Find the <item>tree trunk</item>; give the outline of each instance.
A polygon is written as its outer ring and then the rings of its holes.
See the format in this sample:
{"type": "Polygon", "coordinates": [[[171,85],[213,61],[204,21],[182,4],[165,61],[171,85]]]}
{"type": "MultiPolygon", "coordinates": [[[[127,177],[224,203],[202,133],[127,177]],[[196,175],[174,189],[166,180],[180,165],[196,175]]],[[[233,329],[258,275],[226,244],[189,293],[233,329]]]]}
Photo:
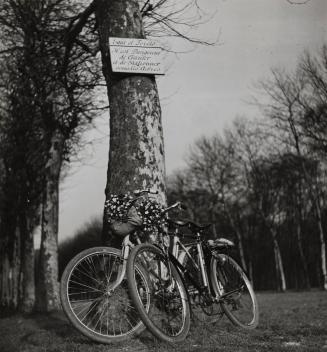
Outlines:
{"type": "Polygon", "coordinates": [[[43,204],[42,215],[41,243],[39,265],[40,274],[39,272],[37,307],[38,311],[51,311],[59,309],[60,305],[59,294],[58,271],[58,221],[59,199],[59,182],[62,163],[62,155],[64,140],[60,132],[54,132],[51,141],[51,146],[47,163],[45,169],[45,184],[43,204]]]}
{"type": "Polygon", "coordinates": [[[276,233],[275,230],[271,230],[272,234],[273,242],[275,257],[276,268],[277,276],[279,281],[278,286],[282,292],[286,292],[286,282],[283,264],[279,245],[276,237],[276,233]]]}
{"type": "Polygon", "coordinates": [[[11,260],[11,256],[5,251],[1,251],[0,268],[1,288],[0,295],[0,305],[2,309],[12,310],[16,310],[21,296],[21,281],[20,270],[21,266],[20,259],[20,243],[18,230],[15,237],[17,237],[17,241],[15,241],[13,255],[11,260]]]}
{"type": "Polygon", "coordinates": [[[243,244],[242,235],[238,228],[236,223],[233,218],[231,213],[227,208],[227,206],[225,206],[228,217],[230,221],[230,223],[236,234],[238,242],[238,246],[241,263],[243,270],[247,272],[247,267],[245,257],[243,244]]]}
{"type": "Polygon", "coordinates": [[[304,282],[305,288],[310,288],[311,285],[310,284],[309,273],[306,259],[304,253],[302,243],[302,236],[301,225],[300,221],[298,221],[297,226],[296,233],[297,231],[297,244],[299,252],[301,264],[303,269],[304,278],[304,282]]]}
{"type": "Polygon", "coordinates": [[[22,290],[22,299],[20,305],[20,310],[26,313],[32,312],[34,308],[35,300],[35,256],[33,235],[32,231],[29,231],[28,222],[24,210],[20,215],[20,229],[22,248],[21,258],[22,290]]]}
{"type": "Polygon", "coordinates": [[[6,310],[17,310],[21,295],[21,279],[20,271],[21,265],[20,258],[21,248],[20,233],[16,223],[16,217],[12,210],[14,209],[6,209],[9,211],[2,215],[6,216],[2,220],[1,226],[0,261],[0,278],[1,282],[0,287],[0,308],[6,310]]]}
{"type": "Polygon", "coordinates": [[[212,232],[214,239],[217,239],[218,237],[215,221],[216,220],[215,217],[214,205],[211,205],[210,212],[210,221],[212,224],[212,232]]]}
{"type": "Polygon", "coordinates": [[[252,284],[252,285],[255,289],[254,281],[253,270],[253,264],[251,259],[249,259],[248,266],[249,269],[248,270],[249,279],[252,284]]]}
{"type": "MultiPolygon", "coordinates": [[[[317,191],[313,190],[311,182],[307,171],[304,163],[302,160],[302,168],[304,173],[305,179],[308,185],[310,193],[310,195],[314,205],[317,217],[317,222],[319,235],[320,249],[321,266],[322,280],[322,288],[327,291],[327,272],[326,253],[325,234],[323,228],[321,210],[319,198],[317,191]]],[[[300,156],[302,155],[298,152],[300,156]]]]}
{"type": "MultiPolygon", "coordinates": [[[[109,37],[144,38],[142,19],[137,0],[97,0],[96,16],[99,27],[100,46],[102,57],[103,73],[106,80],[110,111],[110,142],[106,189],[105,190],[106,197],[113,193],[118,194],[142,188],[150,188],[159,192],[158,200],[166,204],[164,148],[160,103],[154,75],[128,74],[113,73],[111,69],[109,49],[109,37]]],[[[104,225],[103,236],[109,238],[107,222],[104,215],[104,225]]]]}
{"type": "MultiPolygon", "coordinates": [[[[311,182],[307,171],[304,163],[302,160],[302,168],[304,173],[305,179],[307,183],[309,188],[310,194],[312,200],[316,211],[319,236],[320,246],[321,269],[322,277],[322,288],[327,291],[327,272],[326,253],[325,234],[323,228],[321,210],[319,198],[317,191],[313,190],[311,182]]],[[[298,150],[298,154],[301,156],[300,152],[298,150]]]]}
{"type": "Polygon", "coordinates": [[[242,267],[245,272],[247,272],[247,267],[245,257],[243,245],[242,236],[239,230],[237,229],[235,229],[238,241],[238,246],[240,258],[242,267]]]}
{"type": "Polygon", "coordinates": [[[326,246],[324,237],[324,233],[322,225],[321,215],[320,210],[320,206],[319,208],[318,222],[319,234],[320,245],[321,259],[322,281],[322,286],[324,290],[327,290],[327,276],[326,257],[326,246]]]}

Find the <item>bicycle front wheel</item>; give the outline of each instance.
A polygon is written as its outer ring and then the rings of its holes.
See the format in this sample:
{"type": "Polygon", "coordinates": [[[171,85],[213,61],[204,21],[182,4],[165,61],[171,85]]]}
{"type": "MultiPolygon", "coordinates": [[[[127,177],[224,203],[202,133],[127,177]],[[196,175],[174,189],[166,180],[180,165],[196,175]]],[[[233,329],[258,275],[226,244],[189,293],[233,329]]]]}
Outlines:
{"type": "Polygon", "coordinates": [[[187,293],[182,280],[176,268],[159,248],[153,245],[144,243],[137,246],[133,249],[128,259],[127,270],[127,279],[131,297],[134,304],[137,309],[142,320],[148,329],[158,338],[167,342],[175,342],[182,341],[186,337],[190,327],[190,310],[187,293]],[[148,290],[144,291],[144,287],[138,276],[137,267],[142,267],[147,273],[149,280],[148,290]],[[151,303],[148,312],[145,308],[144,300],[151,303]]]}
{"type": "Polygon", "coordinates": [[[252,286],[246,275],[240,266],[230,257],[224,254],[218,254],[211,259],[211,280],[212,286],[218,298],[222,308],[226,315],[235,325],[248,329],[253,329],[258,326],[259,316],[258,303],[252,286]]]}
{"type": "MultiPolygon", "coordinates": [[[[121,274],[123,261],[119,250],[111,247],[95,247],[83,251],[74,257],[69,263],[65,269],[62,276],[60,293],[63,310],[70,321],[81,333],[95,341],[102,343],[109,343],[115,341],[120,341],[138,334],[145,329],[145,327],[138,315],[136,310],[132,304],[128,293],[126,277],[116,289],[111,289],[121,274]]],[[[142,269],[136,268],[140,280],[146,287],[146,274],[142,269]]],[[[149,304],[145,302],[145,309],[148,309],[149,304]]]]}

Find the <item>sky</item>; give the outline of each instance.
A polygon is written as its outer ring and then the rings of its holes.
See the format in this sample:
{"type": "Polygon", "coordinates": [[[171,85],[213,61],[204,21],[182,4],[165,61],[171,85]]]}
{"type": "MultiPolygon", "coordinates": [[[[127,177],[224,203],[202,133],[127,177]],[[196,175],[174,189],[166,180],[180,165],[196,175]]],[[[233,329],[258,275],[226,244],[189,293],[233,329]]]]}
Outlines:
{"type": "MultiPolygon", "coordinates": [[[[283,67],[291,71],[296,65],[297,61],[303,50],[317,51],[327,40],[326,24],[327,20],[327,0],[309,0],[305,5],[292,5],[286,0],[200,0],[199,3],[208,14],[214,14],[211,20],[200,27],[194,35],[204,40],[215,41],[219,33],[218,44],[213,46],[194,45],[187,47],[187,53],[175,55],[170,53],[165,59],[166,74],[157,78],[159,94],[161,101],[165,146],[167,175],[171,174],[174,170],[183,168],[189,147],[201,136],[222,132],[237,115],[253,117],[258,113],[254,106],[247,104],[253,91],[253,86],[256,81],[268,76],[271,67],[283,67]]],[[[61,184],[59,218],[59,241],[71,236],[93,217],[101,216],[103,208],[109,145],[109,115],[107,113],[97,119],[95,128],[88,132],[85,138],[93,143],[81,149],[79,161],[72,164],[61,184]]],[[[186,45],[168,38],[166,43],[177,51],[186,50],[186,45]]]]}

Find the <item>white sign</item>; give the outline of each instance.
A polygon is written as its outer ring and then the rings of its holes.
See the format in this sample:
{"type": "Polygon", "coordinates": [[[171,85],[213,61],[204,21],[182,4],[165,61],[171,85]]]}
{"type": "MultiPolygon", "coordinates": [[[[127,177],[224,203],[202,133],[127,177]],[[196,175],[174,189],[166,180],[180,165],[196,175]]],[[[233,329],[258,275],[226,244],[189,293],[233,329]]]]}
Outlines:
{"type": "Polygon", "coordinates": [[[150,74],[165,74],[162,65],[162,49],[155,40],[124,38],[119,38],[111,37],[109,40],[111,63],[113,72],[137,73],[150,74]]]}

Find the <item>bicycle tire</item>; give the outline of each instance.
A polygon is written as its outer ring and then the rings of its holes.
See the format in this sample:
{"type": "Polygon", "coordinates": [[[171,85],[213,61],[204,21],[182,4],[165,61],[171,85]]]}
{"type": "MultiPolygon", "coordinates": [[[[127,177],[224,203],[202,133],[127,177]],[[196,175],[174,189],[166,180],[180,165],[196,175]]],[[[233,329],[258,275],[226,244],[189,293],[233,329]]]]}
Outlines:
{"type": "Polygon", "coordinates": [[[170,261],[171,275],[169,275],[168,262],[162,251],[157,247],[153,245],[144,243],[134,247],[128,259],[127,270],[127,279],[131,297],[134,304],[143,322],[152,334],[163,341],[171,343],[179,342],[185,339],[189,331],[190,325],[190,310],[187,293],[182,279],[178,271],[170,261]],[[150,280],[149,291],[144,294],[148,296],[147,300],[151,302],[148,312],[144,307],[135,275],[135,267],[143,266],[148,275],[150,280]],[[177,314],[182,315],[177,318],[177,314]]]}
{"type": "MultiPolygon", "coordinates": [[[[76,255],[68,264],[62,274],[60,292],[61,301],[63,309],[67,317],[74,327],[87,337],[97,342],[104,343],[118,342],[139,334],[146,328],[138,316],[136,310],[131,304],[127,289],[126,277],[123,281],[113,292],[111,296],[107,294],[109,286],[113,284],[118,276],[119,265],[122,263],[121,251],[117,249],[109,247],[94,247],[83,251],[76,255]]],[[[141,269],[137,269],[146,283],[146,274],[141,269]]]]}
{"type": "Polygon", "coordinates": [[[219,298],[219,302],[223,310],[226,315],[234,325],[247,329],[252,329],[256,328],[259,322],[259,309],[255,293],[249,280],[244,272],[234,259],[225,254],[216,254],[211,261],[211,266],[210,275],[211,283],[215,293],[219,298]]]}

